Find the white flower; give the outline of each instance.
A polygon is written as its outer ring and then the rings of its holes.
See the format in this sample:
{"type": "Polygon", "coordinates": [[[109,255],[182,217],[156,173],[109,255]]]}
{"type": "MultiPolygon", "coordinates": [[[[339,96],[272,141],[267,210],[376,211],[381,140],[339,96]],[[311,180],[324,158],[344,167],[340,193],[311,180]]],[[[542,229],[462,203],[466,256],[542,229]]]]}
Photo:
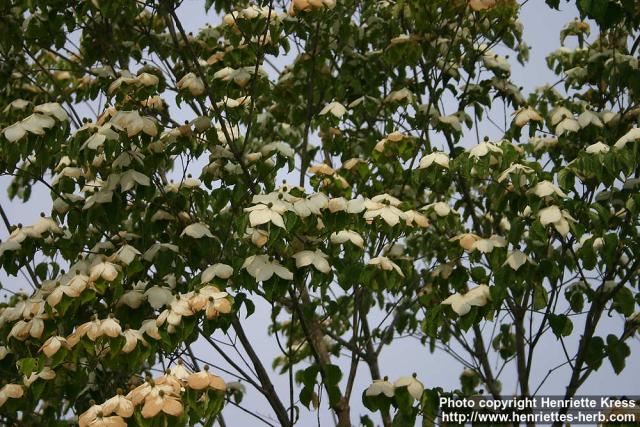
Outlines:
{"type": "Polygon", "coordinates": [[[249,274],[255,278],[256,282],[269,280],[274,274],[286,280],[293,280],[293,274],[287,269],[280,264],[277,260],[273,259],[266,255],[255,255],[247,258],[243,264],[242,268],[246,269],[249,274]]]}
{"type": "Polygon", "coordinates": [[[154,309],[158,309],[170,303],[173,298],[173,294],[168,288],[155,285],[148,289],[144,294],[146,296],[149,303],[154,309]]]}
{"type": "Polygon", "coordinates": [[[531,168],[522,164],[514,163],[508,168],[502,172],[497,181],[500,182],[504,181],[509,175],[513,173],[526,174],[530,174],[535,171],[531,168]]]}
{"type": "Polygon", "coordinates": [[[287,206],[283,202],[278,201],[267,204],[261,203],[244,209],[245,212],[250,212],[249,216],[249,220],[252,227],[270,222],[279,227],[284,229],[285,225],[282,216],[282,214],[288,210],[287,206]]]}
{"type": "Polygon", "coordinates": [[[317,215],[321,215],[321,209],[327,208],[329,201],[328,197],[322,193],[317,193],[305,199],[298,200],[293,203],[293,209],[300,217],[305,218],[312,214],[317,215]]]}
{"type": "Polygon", "coordinates": [[[615,144],[614,143],[614,148],[619,149],[623,149],[628,142],[632,142],[640,140],[640,128],[631,128],[627,133],[617,140],[615,144]]]}
{"type": "Polygon", "coordinates": [[[435,202],[424,207],[421,209],[428,210],[433,210],[438,216],[443,217],[448,216],[451,212],[455,212],[447,203],[443,202],[435,202]]]}
{"type": "Polygon", "coordinates": [[[0,243],[0,256],[1,256],[7,251],[16,251],[21,249],[21,243],[15,240],[7,240],[7,241],[0,243]]]}
{"type": "Polygon", "coordinates": [[[568,213],[567,211],[563,210],[561,211],[557,206],[553,205],[546,208],[540,210],[538,214],[539,216],[540,222],[543,226],[547,226],[548,224],[552,224],[556,229],[563,237],[567,235],[570,230],[568,220],[575,221],[568,213]]]}
{"type": "MultiPolygon", "coordinates": [[[[506,73],[510,73],[511,69],[510,65],[506,58],[497,54],[490,50],[487,50],[483,56],[483,63],[488,69],[493,70],[501,71],[506,73]]],[[[483,0],[484,2],[491,1],[496,1],[494,0],[483,0]]],[[[478,3],[478,0],[473,0],[473,2],[478,3]]]]}
{"type": "Polygon", "coordinates": [[[434,163],[439,165],[444,168],[449,168],[449,159],[448,155],[442,152],[436,151],[426,155],[422,158],[419,165],[419,169],[424,169],[430,167],[434,163]]]}
{"type": "Polygon", "coordinates": [[[193,96],[198,96],[204,94],[205,88],[203,81],[192,72],[190,72],[184,76],[178,81],[176,86],[179,90],[188,89],[193,96]]]}
{"type": "Polygon", "coordinates": [[[388,258],[383,256],[381,256],[370,259],[367,264],[376,266],[381,269],[387,271],[395,270],[401,277],[405,277],[400,267],[388,258]]]}
{"type": "Polygon", "coordinates": [[[118,306],[125,305],[131,308],[136,309],[140,307],[143,302],[146,298],[144,291],[146,286],[146,282],[140,281],[135,285],[134,284],[133,289],[123,294],[118,301],[118,306]]]}
{"type": "Polygon", "coordinates": [[[327,260],[327,255],[320,250],[316,249],[315,251],[305,250],[297,253],[292,256],[296,261],[296,267],[299,268],[307,266],[312,265],[319,271],[323,273],[328,273],[332,270],[327,260]]]}
{"type": "Polygon", "coordinates": [[[10,142],[14,142],[24,137],[27,132],[38,135],[42,135],[45,133],[45,129],[49,129],[55,125],[55,120],[49,116],[44,114],[34,113],[21,121],[5,128],[3,132],[6,139],[10,142]]]}
{"type": "Polygon", "coordinates": [[[135,259],[136,255],[141,255],[141,252],[131,245],[125,244],[118,250],[115,254],[118,260],[126,265],[129,265],[135,259]]]}
{"type": "Polygon", "coordinates": [[[405,221],[408,226],[413,226],[414,222],[418,227],[429,227],[429,222],[427,217],[418,212],[414,210],[409,210],[404,212],[405,216],[405,221]]]}
{"type": "Polygon", "coordinates": [[[342,244],[348,241],[357,246],[363,248],[364,244],[364,240],[361,235],[354,231],[350,230],[342,230],[338,232],[333,232],[330,237],[331,243],[336,244],[342,244]]]}
{"type": "Polygon", "coordinates": [[[89,277],[90,275],[90,281],[95,281],[101,278],[108,282],[115,280],[118,275],[118,267],[114,264],[108,261],[104,261],[96,264],[91,267],[89,277]]]}
{"type": "Polygon", "coordinates": [[[555,194],[563,198],[567,196],[561,189],[552,183],[546,180],[537,183],[533,188],[528,191],[528,193],[531,192],[537,196],[543,198],[555,194]]]}
{"type": "Polygon", "coordinates": [[[498,153],[502,154],[502,149],[494,144],[489,142],[481,142],[472,148],[469,152],[469,156],[477,159],[483,157],[491,152],[498,153]]]}
{"type": "Polygon", "coordinates": [[[450,296],[442,302],[442,304],[451,305],[452,309],[459,315],[462,316],[466,314],[470,311],[472,306],[478,306],[480,307],[486,305],[490,298],[490,293],[488,285],[480,285],[470,290],[465,294],[456,293],[450,296]]]}
{"type": "MultiPolygon", "coordinates": [[[[108,123],[99,127],[98,127],[97,131],[86,140],[80,149],[83,150],[86,148],[88,148],[92,150],[96,150],[103,145],[106,140],[118,140],[118,133],[111,129],[111,123],[108,123]]],[[[115,160],[114,165],[115,167],[115,160]]]]}
{"type": "Polygon", "coordinates": [[[530,107],[522,108],[515,113],[515,117],[514,122],[516,126],[521,127],[531,121],[535,121],[542,122],[543,118],[537,111],[530,107]]]}
{"type": "Polygon", "coordinates": [[[606,153],[610,151],[610,147],[602,142],[598,142],[596,143],[588,146],[585,150],[587,153],[592,154],[602,154],[606,153]]]}
{"type": "Polygon", "coordinates": [[[141,131],[150,136],[156,136],[158,132],[155,119],[148,116],[141,117],[138,111],[118,111],[111,120],[112,123],[118,127],[126,130],[129,137],[134,136],[141,132],[141,131]]]}
{"type": "Polygon", "coordinates": [[[48,338],[40,348],[39,351],[43,352],[49,358],[56,354],[59,350],[61,348],[66,345],[66,338],[55,335],[48,338]]]}
{"type": "Polygon", "coordinates": [[[282,155],[286,157],[292,158],[294,156],[295,152],[292,147],[288,144],[284,142],[272,142],[261,147],[260,152],[264,155],[270,154],[271,152],[276,151],[282,155]]]}
{"type": "Polygon", "coordinates": [[[562,106],[558,106],[551,111],[550,116],[550,122],[552,126],[556,126],[559,123],[566,118],[573,118],[573,114],[567,108],[562,106]]]}
{"type": "Polygon", "coordinates": [[[336,197],[338,198],[333,198],[328,201],[327,206],[327,207],[331,213],[333,213],[341,211],[346,211],[347,207],[347,200],[343,197],[336,197]]]}
{"type": "Polygon", "coordinates": [[[124,192],[131,190],[135,185],[150,186],[150,178],[143,174],[135,170],[131,169],[121,174],[119,182],[121,187],[121,191],[124,192]]]}
{"type": "Polygon", "coordinates": [[[483,253],[488,253],[492,252],[495,247],[506,247],[506,240],[500,236],[494,235],[487,239],[478,239],[474,241],[471,247],[471,251],[477,250],[483,253]]]}
{"type": "Polygon", "coordinates": [[[197,239],[199,239],[205,236],[211,238],[215,237],[211,233],[208,226],[202,223],[195,223],[186,227],[180,235],[181,237],[185,235],[197,239]]]}
{"type": "Polygon", "coordinates": [[[395,390],[394,385],[392,384],[386,379],[381,379],[373,380],[373,383],[366,389],[365,394],[367,396],[377,396],[383,394],[388,397],[393,397],[395,390]]]}
{"type": "Polygon", "coordinates": [[[51,103],[45,103],[34,107],[34,112],[42,113],[50,116],[54,116],[57,120],[62,121],[68,121],[68,116],[66,112],[59,103],[53,102],[51,103]]]}
{"type": "Polygon", "coordinates": [[[24,394],[24,389],[22,385],[9,383],[4,385],[0,390],[0,407],[2,407],[6,401],[10,398],[16,399],[21,398],[24,394]]]}
{"type": "Polygon", "coordinates": [[[364,220],[371,220],[379,216],[390,226],[396,226],[400,221],[400,219],[405,219],[405,215],[404,212],[397,208],[400,203],[400,201],[394,197],[390,196],[386,194],[382,194],[364,202],[364,206],[366,210],[363,216],[364,220]]]}
{"type": "Polygon", "coordinates": [[[99,331],[100,335],[105,335],[109,337],[114,338],[120,336],[122,332],[122,330],[118,320],[112,317],[108,317],[107,319],[103,319],[100,324],[100,328],[99,331]]]}
{"type": "Polygon", "coordinates": [[[329,113],[330,113],[336,117],[340,118],[341,117],[345,114],[347,110],[346,109],[341,103],[334,101],[325,106],[320,112],[319,114],[321,115],[325,115],[329,113]]]}
{"type": "Polygon", "coordinates": [[[502,265],[508,265],[515,271],[520,270],[518,269],[528,261],[534,265],[534,261],[529,258],[526,254],[519,250],[515,250],[510,252],[506,260],[502,265]]]}
{"type": "Polygon", "coordinates": [[[418,380],[416,378],[415,373],[414,376],[406,376],[400,378],[394,382],[394,387],[396,388],[405,387],[406,385],[408,393],[416,400],[420,400],[424,391],[424,385],[418,380]]]}
{"type": "Polygon", "coordinates": [[[556,135],[560,136],[568,132],[577,132],[580,130],[580,126],[577,120],[567,117],[558,124],[555,129],[556,135]]]}
{"type": "Polygon", "coordinates": [[[598,115],[588,110],[586,110],[578,117],[578,121],[579,125],[583,128],[591,124],[598,127],[602,127],[604,126],[598,115]]]}
{"type": "Polygon", "coordinates": [[[212,281],[216,276],[224,280],[230,278],[233,273],[233,268],[226,264],[218,263],[209,267],[202,272],[201,279],[201,283],[206,283],[212,281]]]}
{"type": "Polygon", "coordinates": [[[331,167],[325,163],[319,163],[308,168],[308,172],[315,175],[323,175],[332,176],[335,174],[335,170],[331,167]]]}
{"type": "Polygon", "coordinates": [[[403,88],[398,90],[390,92],[384,100],[384,102],[399,102],[403,101],[412,102],[413,98],[414,98],[413,94],[408,88],[403,88]]]}

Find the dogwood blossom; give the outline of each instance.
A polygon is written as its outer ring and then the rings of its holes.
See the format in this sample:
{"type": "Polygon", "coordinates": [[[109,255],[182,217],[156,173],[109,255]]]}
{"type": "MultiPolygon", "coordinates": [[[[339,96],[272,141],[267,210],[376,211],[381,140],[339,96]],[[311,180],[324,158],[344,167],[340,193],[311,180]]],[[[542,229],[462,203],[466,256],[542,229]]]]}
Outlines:
{"type": "Polygon", "coordinates": [[[269,280],[274,274],[285,280],[293,280],[293,274],[276,260],[266,255],[254,255],[247,258],[244,262],[242,268],[246,270],[250,275],[254,277],[257,282],[269,280]]]}
{"type": "Polygon", "coordinates": [[[318,249],[314,251],[307,250],[301,251],[293,255],[293,257],[296,261],[296,267],[300,268],[307,266],[312,265],[319,271],[323,273],[328,273],[332,270],[327,260],[328,256],[323,252],[318,249]]]}
{"type": "Polygon", "coordinates": [[[490,299],[490,293],[488,285],[480,285],[463,294],[457,292],[450,296],[441,303],[445,305],[451,305],[454,312],[461,316],[462,316],[470,312],[472,306],[476,306],[481,307],[487,304],[490,299]]]}
{"type": "Polygon", "coordinates": [[[384,256],[380,256],[376,257],[370,259],[367,264],[375,266],[383,270],[388,271],[394,270],[402,277],[406,277],[402,271],[399,266],[388,258],[384,256]]]}

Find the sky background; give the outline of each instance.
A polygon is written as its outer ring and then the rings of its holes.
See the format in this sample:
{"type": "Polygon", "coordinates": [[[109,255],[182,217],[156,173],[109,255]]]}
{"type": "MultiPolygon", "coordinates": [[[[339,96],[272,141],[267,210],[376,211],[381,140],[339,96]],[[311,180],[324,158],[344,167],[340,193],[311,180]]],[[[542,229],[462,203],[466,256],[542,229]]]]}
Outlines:
{"type": "MultiPolygon", "coordinates": [[[[524,39],[532,48],[529,62],[524,67],[512,60],[513,80],[515,84],[523,86],[525,95],[537,86],[558,80],[547,68],[544,57],[559,46],[559,30],[570,20],[578,15],[574,6],[563,2],[560,12],[550,10],[541,0],[530,0],[524,5],[521,16],[524,27],[524,39]]],[[[439,386],[448,389],[459,387],[459,378],[462,368],[452,357],[441,351],[431,354],[413,338],[398,339],[381,354],[380,366],[383,375],[388,375],[392,380],[415,372],[427,388],[439,386]]],[[[581,389],[581,394],[640,394],[636,373],[640,371],[640,359],[631,355],[627,360],[627,367],[621,376],[616,376],[606,360],[599,371],[593,374],[581,389]]],[[[25,204],[9,201],[4,190],[10,182],[9,177],[0,177],[0,201],[12,223],[32,224],[36,222],[41,211],[48,214],[51,210],[51,201],[47,188],[41,185],[34,186],[31,200],[25,204]]],[[[270,367],[272,359],[280,354],[273,338],[267,335],[266,328],[269,323],[270,306],[258,304],[256,313],[245,321],[246,330],[265,366],[270,367]]],[[[559,342],[551,334],[537,347],[532,379],[532,389],[537,387],[536,379],[540,379],[564,359],[559,342]]],[[[205,13],[200,0],[185,0],[180,10],[180,15],[187,30],[194,31],[207,23],[216,24],[221,19],[212,11],[205,13]]],[[[563,394],[568,380],[568,371],[560,369],[550,376],[539,393],[545,394],[563,394]]],[[[260,425],[251,416],[229,405],[223,412],[228,426],[247,426],[260,425]]],[[[249,388],[242,405],[272,418],[267,403],[258,392],[249,388]]],[[[204,359],[219,367],[229,367],[206,343],[198,342],[195,347],[197,353],[204,359]]],[[[508,368],[501,378],[505,395],[516,392],[514,370],[508,368]]],[[[369,413],[361,403],[356,391],[352,400],[352,421],[357,424],[360,415],[369,413]]],[[[0,271],[0,281],[5,287],[15,290],[24,286],[24,278],[7,278],[4,271],[0,271]]],[[[501,132],[488,122],[480,122],[480,137],[501,138],[501,132]]],[[[365,390],[370,382],[368,370],[363,364],[356,379],[355,390],[365,390]]],[[[601,336],[605,331],[618,332],[621,324],[618,317],[602,321],[601,336]]],[[[288,394],[288,377],[273,374],[275,388],[288,394]]],[[[316,415],[303,411],[300,425],[304,426],[317,424],[316,415]]],[[[320,415],[321,425],[332,425],[331,415],[323,409],[320,415]]],[[[568,347],[574,347],[579,337],[576,332],[567,341],[568,347]]],[[[639,347],[637,338],[631,342],[632,354],[638,354],[639,347]]],[[[175,117],[178,122],[192,118],[178,112],[175,117]]],[[[0,238],[5,239],[8,233],[4,226],[0,226],[0,238]]],[[[468,135],[472,140],[470,144],[475,143],[475,134],[472,130],[468,135]]],[[[230,375],[222,374],[229,381],[234,380],[230,375]]],[[[574,331],[579,330],[581,324],[575,323],[574,331]]],[[[278,60],[276,64],[281,65],[286,61],[278,60]]],[[[197,164],[193,172],[198,173],[197,164]]]]}

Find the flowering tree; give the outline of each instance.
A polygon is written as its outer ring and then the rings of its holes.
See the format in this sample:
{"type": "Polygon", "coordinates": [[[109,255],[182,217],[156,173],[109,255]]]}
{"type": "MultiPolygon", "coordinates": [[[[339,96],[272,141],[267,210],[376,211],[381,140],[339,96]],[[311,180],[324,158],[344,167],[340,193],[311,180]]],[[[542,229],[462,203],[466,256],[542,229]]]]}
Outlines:
{"type": "Polygon", "coordinates": [[[80,426],[224,425],[224,405],[241,406],[243,393],[263,395],[262,408],[243,408],[268,425],[294,426],[308,411],[333,412],[337,425],[431,425],[438,412],[438,395],[513,394],[501,387],[500,375],[517,377],[517,395],[533,396],[545,379],[536,374],[534,350],[547,335],[564,351],[564,361],[543,374],[565,366],[571,372],[563,394],[572,398],[591,374],[607,362],[620,374],[637,328],[640,195],[640,70],[638,66],[640,10],[635,0],[578,0],[581,18],[594,20],[597,31],[581,20],[569,22],[561,34],[561,47],[546,58],[559,82],[523,95],[505,50],[523,64],[529,56],[516,0],[319,0],[205,1],[221,18],[193,34],[184,28],[177,0],[11,0],[0,5],[0,174],[12,176],[8,197],[27,202],[34,186],[46,186],[53,207],[34,224],[23,224],[0,209],[9,236],[0,243],[2,271],[25,282],[26,293],[10,293],[0,309],[0,416],[4,425],[51,426],[79,422],[80,426]],[[379,356],[399,335],[417,337],[424,351],[449,351],[464,368],[458,390],[427,388],[415,376],[387,379],[379,356]],[[245,318],[264,314],[264,326],[282,356],[268,361],[247,334],[245,318]],[[498,140],[482,139],[477,125],[504,117],[498,140]],[[363,369],[372,385],[359,390],[354,379],[363,369]],[[358,420],[351,408],[360,400],[370,412],[358,420]],[[278,373],[289,377],[287,388],[275,388],[273,379],[278,373]],[[221,345],[224,336],[233,337],[233,345],[221,345]],[[256,303],[270,310],[253,314],[256,303]],[[231,369],[215,369],[220,360],[231,369]]]}

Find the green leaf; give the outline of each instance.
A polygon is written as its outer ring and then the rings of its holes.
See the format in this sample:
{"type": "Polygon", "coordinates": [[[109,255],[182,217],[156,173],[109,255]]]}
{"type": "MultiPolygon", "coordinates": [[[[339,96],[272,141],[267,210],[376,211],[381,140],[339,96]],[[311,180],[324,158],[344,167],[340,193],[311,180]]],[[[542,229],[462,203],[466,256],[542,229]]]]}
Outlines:
{"type": "Polygon", "coordinates": [[[550,312],[549,317],[549,323],[553,332],[558,338],[562,336],[569,336],[573,329],[573,325],[570,319],[565,315],[556,315],[550,312]]]}
{"type": "Polygon", "coordinates": [[[604,355],[604,348],[605,346],[604,341],[600,336],[595,336],[590,339],[587,346],[585,353],[585,361],[588,366],[593,369],[596,370],[601,366],[604,355]]]}
{"type": "Polygon", "coordinates": [[[329,364],[324,366],[325,377],[324,379],[326,384],[331,385],[337,385],[342,377],[342,373],[340,368],[337,365],[329,364]]]}
{"type": "Polygon", "coordinates": [[[624,342],[619,340],[615,335],[611,334],[607,336],[607,354],[610,362],[616,374],[620,374],[625,366],[625,361],[627,357],[631,354],[629,346],[624,342]]]}

